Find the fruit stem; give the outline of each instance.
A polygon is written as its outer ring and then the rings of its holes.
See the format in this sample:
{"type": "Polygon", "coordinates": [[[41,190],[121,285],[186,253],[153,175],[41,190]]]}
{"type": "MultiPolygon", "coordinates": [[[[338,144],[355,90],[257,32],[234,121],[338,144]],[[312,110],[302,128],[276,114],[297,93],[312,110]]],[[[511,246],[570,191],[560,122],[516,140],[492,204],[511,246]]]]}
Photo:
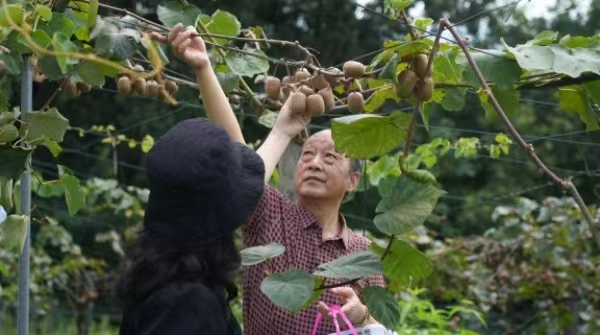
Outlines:
{"type": "Polygon", "coordinates": [[[401,12],[402,16],[404,20],[403,21],[405,24],[408,30],[412,40],[415,41],[416,39],[416,35],[414,32],[410,17],[409,17],[404,9],[402,9],[401,12]]]}
{"type": "MultiPolygon", "coordinates": [[[[262,115],[265,109],[263,105],[245,81],[242,76],[237,75],[239,79],[241,88],[245,91],[254,102],[258,109],[257,113],[259,117],[262,115]]],[[[205,34],[209,32],[206,27],[200,20],[196,21],[205,34]]],[[[224,51],[220,48],[216,48],[217,51],[222,58],[225,59],[226,55],[224,51]]],[[[216,44],[214,38],[209,37],[212,43],[216,44]]]]}
{"type": "MultiPolygon", "coordinates": [[[[557,185],[571,194],[578,205],[589,225],[590,230],[595,239],[598,246],[600,246],[600,236],[598,224],[592,217],[578,191],[574,184],[570,181],[563,180],[550,170],[541,160],[534,151],[533,145],[526,143],[505,113],[495,97],[491,89],[472,56],[465,42],[446,18],[440,20],[440,26],[446,26],[456,40],[466,57],[477,78],[483,89],[486,93],[490,102],[504,123],[508,131],[537,167],[540,172],[551,180],[557,185]]],[[[439,44],[439,38],[442,30],[438,31],[434,48],[439,44]]]]}

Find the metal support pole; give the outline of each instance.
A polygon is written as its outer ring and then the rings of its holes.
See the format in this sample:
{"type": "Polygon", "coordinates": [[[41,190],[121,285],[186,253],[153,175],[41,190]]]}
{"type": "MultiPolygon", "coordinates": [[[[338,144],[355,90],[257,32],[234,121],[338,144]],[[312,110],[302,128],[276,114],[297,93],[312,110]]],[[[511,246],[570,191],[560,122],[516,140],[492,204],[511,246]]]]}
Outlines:
{"type": "MultiPolygon", "coordinates": [[[[28,215],[26,219],[27,233],[24,246],[19,261],[18,286],[19,284],[18,297],[18,311],[17,315],[18,329],[18,335],[29,335],[29,308],[30,286],[30,257],[31,235],[30,223],[31,191],[30,185],[31,163],[31,155],[26,162],[25,170],[21,178],[21,182],[20,209],[21,215],[28,215]]],[[[25,56],[21,80],[21,119],[23,119],[25,113],[32,111],[32,71],[29,56],[25,56]]]]}

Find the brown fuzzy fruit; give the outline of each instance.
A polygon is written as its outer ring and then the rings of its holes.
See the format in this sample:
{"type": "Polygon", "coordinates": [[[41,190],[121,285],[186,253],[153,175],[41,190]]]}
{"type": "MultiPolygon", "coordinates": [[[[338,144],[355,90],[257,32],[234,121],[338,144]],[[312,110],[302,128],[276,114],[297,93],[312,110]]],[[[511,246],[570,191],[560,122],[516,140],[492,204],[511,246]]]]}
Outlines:
{"type": "Polygon", "coordinates": [[[425,78],[428,60],[427,56],[423,54],[418,54],[412,61],[412,69],[416,74],[419,78],[423,79],[425,78]]]}
{"type": "Polygon", "coordinates": [[[335,102],[332,90],[330,87],[328,87],[318,92],[323,98],[324,101],[325,111],[328,112],[335,108],[335,102]]]}
{"type": "Polygon", "coordinates": [[[89,84],[83,82],[79,82],[75,85],[77,85],[77,88],[81,91],[79,92],[88,93],[92,90],[92,86],[89,84]]]}
{"type": "Polygon", "coordinates": [[[304,114],[306,111],[306,101],[307,99],[305,95],[299,92],[295,92],[290,95],[289,100],[291,108],[293,114],[304,114]]]}
{"type": "Polygon", "coordinates": [[[319,94],[314,94],[309,96],[308,95],[306,102],[306,110],[308,114],[312,117],[323,115],[325,111],[325,106],[323,97],[319,94]]]}
{"type": "Polygon", "coordinates": [[[400,85],[403,88],[399,90],[395,90],[396,94],[400,97],[408,97],[412,93],[416,86],[419,79],[416,74],[412,70],[404,69],[397,76],[397,80],[400,85]]]}
{"type": "MultiPolygon", "coordinates": [[[[332,87],[336,87],[344,83],[344,78],[341,76],[325,76],[326,79],[332,87]]],[[[328,72],[334,74],[338,75],[342,75],[344,72],[337,68],[330,68],[332,69],[327,69],[328,72]]]]}
{"type": "Polygon", "coordinates": [[[117,83],[117,87],[119,94],[125,95],[129,95],[132,91],[132,83],[129,77],[125,76],[121,76],[118,80],[117,83]]]}
{"type": "Polygon", "coordinates": [[[318,74],[313,78],[312,83],[313,87],[317,90],[321,90],[326,88],[329,87],[329,82],[328,82],[323,74],[318,74]]]}
{"type": "Polygon", "coordinates": [[[166,89],[169,93],[169,94],[173,95],[178,91],[178,87],[176,83],[172,80],[166,80],[164,84],[166,89]]]}
{"type": "Polygon", "coordinates": [[[75,82],[69,79],[65,79],[65,81],[62,88],[65,93],[66,96],[71,98],[79,96],[79,92],[75,82]]]}
{"type": "Polygon", "coordinates": [[[422,101],[428,101],[432,98],[433,94],[434,86],[434,82],[432,78],[426,78],[417,85],[415,89],[415,94],[418,99],[422,101]]]}
{"type": "Polygon", "coordinates": [[[363,112],[364,108],[364,99],[362,93],[358,92],[353,92],[348,96],[347,105],[349,110],[353,113],[359,113],[363,112]]]}
{"type": "Polygon", "coordinates": [[[146,95],[146,80],[143,78],[138,78],[140,77],[133,79],[132,86],[132,93],[140,95],[146,95]]]}
{"type": "Polygon", "coordinates": [[[159,85],[156,81],[152,80],[148,80],[146,84],[146,91],[145,89],[146,96],[153,97],[157,97],[159,94],[160,89],[159,85]]]}
{"type": "Polygon", "coordinates": [[[299,92],[303,93],[304,95],[309,96],[313,94],[314,94],[314,90],[310,87],[306,85],[302,85],[299,89],[299,92]]]}
{"type": "Polygon", "coordinates": [[[280,94],[281,82],[279,78],[271,76],[268,76],[264,82],[264,88],[266,93],[268,97],[269,98],[273,100],[278,100],[280,96],[280,94]]]}
{"type": "Polygon", "coordinates": [[[348,61],[344,63],[343,67],[344,75],[347,77],[355,78],[359,78],[363,76],[366,70],[366,66],[361,63],[357,61],[348,61]]]}
{"type": "Polygon", "coordinates": [[[304,67],[296,72],[294,77],[296,82],[298,82],[306,79],[310,77],[310,73],[304,67]]]}

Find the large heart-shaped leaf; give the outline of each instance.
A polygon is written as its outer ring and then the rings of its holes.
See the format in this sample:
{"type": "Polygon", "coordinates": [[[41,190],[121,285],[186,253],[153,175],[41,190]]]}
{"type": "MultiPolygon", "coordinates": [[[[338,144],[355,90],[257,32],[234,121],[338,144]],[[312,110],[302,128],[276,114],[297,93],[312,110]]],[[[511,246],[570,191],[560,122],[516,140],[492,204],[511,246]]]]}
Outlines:
{"type": "Polygon", "coordinates": [[[356,252],[343,256],[332,261],[331,262],[319,265],[313,275],[338,279],[347,279],[351,280],[379,274],[383,271],[379,257],[371,251],[362,251],[360,252],[356,252]]]}
{"type": "MultiPolygon", "coordinates": [[[[210,33],[234,37],[240,34],[241,24],[236,17],[232,14],[228,12],[220,10],[217,10],[212,16],[210,21],[206,24],[206,28],[210,33]]],[[[215,38],[215,42],[219,44],[225,44],[230,42],[226,39],[215,38]]]]}
{"type": "Polygon", "coordinates": [[[388,153],[399,146],[405,139],[411,119],[411,115],[403,112],[395,112],[388,116],[383,116],[367,114],[352,115],[334,119],[332,121],[332,133],[335,145],[337,151],[345,153],[352,158],[361,159],[367,159],[388,153]]]}
{"type": "Polygon", "coordinates": [[[590,91],[589,88],[587,90],[579,86],[571,86],[561,87],[559,90],[559,97],[561,109],[577,113],[581,121],[585,123],[588,131],[600,129],[600,121],[598,115],[591,105],[590,100],[595,100],[594,95],[588,96],[590,91]]]}
{"type": "Polygon", "coordinates": [[[276,305],[292,312],[296,312],[303,308],[313,295],[315,281],[311,275],[303,271],[295,269],[291,269],[283,273],[278,273],[272,274],[265,278],[261,284],[261,291],[276,305]]]}
{"type": "Polygon", "coordinates": [[[71,170],[61,165],[58,165],[59,175],[60,181],[64,188],[66,202],[69,213],[73,217],[85,203],[85,194],[81,186],[78,178],[76,178],[71,170]]]}
{"type": "MultiPolygon", "coordinates": [[[[51,42],[52,46],[56,52],[67,53],[74,53],[78,52],[77,46],[72,42],[71,42],[69,37],[62,33],[57,32],[56,34],[55,32],[51,42]]],[[[61,70],[63,74],[67,73],[68,67],[71,65],[76,64],[80,61],[78,59],[65,56],[57,56],[56,59],[61,70]]]]}
{"type": "Polygon", "coordinates": [[[285,247],[278,243],[272,243],[265,245],[246,248],[240,251],[241,256],[242,260],[242,265],[248,266],[258,264],[270,259],[274,258],[279,256],[285,252],[285,247]]]}
{"type": "Polygon", "coordinates": [[[382,180],[379,185],[379,192],[382,198],[376,209],[377,214],[374,220],[375,224],[380,231],[389,235],[395,235],[405,233],[424,223],[427,218],[432,212],[437,202],[438,198],[446,192],[437,188],[431,184],[414,181],[407,177],[403,176],[399,177],[392,177],[382,180]]]}
{"type": "Polygon", "coordinates": [[[0,27],[8,27],[9,23],[6,17],[8,16],[13,22],[13,23],[18,25],[23,22],[23,16],[24,18],[23,12],[24,12],[22,4],[8,4],[5,6],[0,7],[0,27]]]}
{"type": "Polygon", "coordinates": [[[399,97],[398,97],[391,86],[389,87],[385,87],[377,90],[366,100],[364,105],[364,109],[366,113],[372,113],[386,103],[387,100],[393,100],[396,102],[400,101],[399,97]]]}
{"type": "Polygon", "coordinates": [[[13,141],[19,137],[19,132],[17,128],[12,124],[6,124],[2,126],[0,126],[0,144],[13,141]]]}
{"type": "Polygon", "coordinates": [[[170,28],[179,23],[183,24],[184,29],[188,26],[195,26],[197,17],[203,13],[198,7],[175,0],[169,0],[165,6],[161,5],[158,5],[156,13],[160,21],[166,26],[170,28]]]}
{"type": "Polygon", "coordinates": [[[232,51],[229,51],[226,57],[226,62],[227,64],[233,72],[241,76],[246,76],[250,77],[259,74],[263,73],[269,70],[269,62],[265,59],[266,55],[260,50],[251,48],[246,45],[243,50],[252,53],[252,55],[248,54],[244,54],[232,51]]]}
{"type": "Polygon", "coordinates": [[[371,286],[366,288],[362,291],[367,306],[371,315],[380,323],[388,329],[395,329],[400,319],[400,308],[398,303],[394,297],[385,288],[377,286],[371,286]]]}
{"type": "MultiPolygon", "coordinates": [[[[521,74],[521,69],[517,61],[507,58],[504,54],[494,50],[486,50],[486,53],[478,52],[472,52],[472,55],[479,69],[487,80],[494,83],[495,86],[501,89],[510,89],[518,80],[521,74]]],[[[462,66],[465,81],[475,87],[481,86],[469,64],[465,56],[460,53],[456,59],[456,64],[462,66]]]]}
{"type": "Polygon", "coordinates": [[[0,176],[4,176],[10,178],[17,179],[25,168],[27,158],[31,152],[31,150],[26,150],[15,148],[8,146],[0,146],[0,176]]]}
{"type": "MultiPolygon", "coordinates": [[[[409,243],[403,240],[394,240],[391,247],[382,262],[385,276],[389,279],[389,283],[388,288],[397,291],[416,281],[423,279],[429,276],[433,270],[433,266],[430,259],[424,254],[418,250],[409,243]]],[[[371,247],[379,256],[384,254],[385,248],[373,243],[371,247]]]]}
{"type": "Polygon", "coordinates": [[[44,137],[46,137],[57,142],[62,142],[69,125],[69,121],[65,117],[60,114],[56,108],[51,108],[46,111],[25,112],[24,119],[25,125],[21,129],[21,135],[26,137],[27,141],[31,142],[38,141],[42,141],[44,137]]]}

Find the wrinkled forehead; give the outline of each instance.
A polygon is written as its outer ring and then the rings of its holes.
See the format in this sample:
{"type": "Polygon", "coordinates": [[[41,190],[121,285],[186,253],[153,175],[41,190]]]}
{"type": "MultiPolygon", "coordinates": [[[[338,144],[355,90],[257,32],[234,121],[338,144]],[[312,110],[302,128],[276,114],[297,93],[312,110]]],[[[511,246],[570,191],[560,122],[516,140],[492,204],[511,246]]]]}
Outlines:
{"type": "Polygon", "coordinates": [[[302,148],[313,148],[321,150],[335,150],[335,146],[330,129],[325,130],[321,131],[314,134],[308,138],[302,148]]]}

